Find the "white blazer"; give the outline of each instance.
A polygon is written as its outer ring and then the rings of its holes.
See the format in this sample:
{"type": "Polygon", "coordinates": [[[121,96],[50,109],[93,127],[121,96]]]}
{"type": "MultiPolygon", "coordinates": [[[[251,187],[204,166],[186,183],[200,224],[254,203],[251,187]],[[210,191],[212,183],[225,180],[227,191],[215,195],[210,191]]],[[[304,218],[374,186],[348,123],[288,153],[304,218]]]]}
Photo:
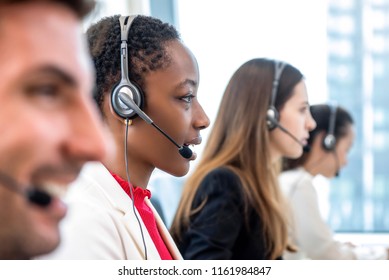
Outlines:
{"type": "MultiPolygon", "coordinates": [[[[50,254],[39,257],[39,259],[83,259],[94,260],[99,259],[132,260],[140,260],[145,259],[145,252],[140,227],[133,210],[132,201],[109,172],[99,161],[86,164],[77,180],[71,187],[65,200],[68,205],[68,214],[61,223],[61,236],[62,240],[58,248],[50,254]]],[[[145,201],[154,213],[158,228],[162,238],[174,259],[183,259],[166,227],[155,209],[146,197],[145,201]]],[[[139,214],[135,208],[142,228],[147,250],[147,259],[154,260],[160,260],[159,254],[139,214]]]]}
{"type": "Polygon", "coordinates": [[[299,251],[295,253],[285,252],[284,259],[384,259],[388,258],[386,248],[382,247],[355,246],[351,246],[347,243],[343,243],[335,240],[331,229],[322,216],[319,207],[318,195],[313,182],[314,177],[302,168],[297,168],[282,173],[279,178],[281,187],[289,202],[292,212],[292,225],[289,230],[289,236],[292,242],[298,246],[299,251]]]}

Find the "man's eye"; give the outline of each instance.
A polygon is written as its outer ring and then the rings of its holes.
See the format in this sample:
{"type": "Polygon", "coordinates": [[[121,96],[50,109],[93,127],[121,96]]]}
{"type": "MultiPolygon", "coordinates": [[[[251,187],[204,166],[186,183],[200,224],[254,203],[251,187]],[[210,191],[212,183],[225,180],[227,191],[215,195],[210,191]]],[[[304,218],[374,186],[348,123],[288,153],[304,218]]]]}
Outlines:
{"type": "Polygon", "coordinates": [[[28,93],[34,95],[39,95],[47,97],[54,97],[58,94],[58,90],[57,86],[47,84],[49,85],[36,85],[28,87],[27,90],[28,93]]]}
{"type": "Polygon", "coordinates": [[[52,108],[64,103],[67,100],[65,92],[63,88],[56,84],[34,84],[36,85],[31,85],[26,88],[26,93],[28,97],[32,101],[40,106],[43,106],[52,108]]]}

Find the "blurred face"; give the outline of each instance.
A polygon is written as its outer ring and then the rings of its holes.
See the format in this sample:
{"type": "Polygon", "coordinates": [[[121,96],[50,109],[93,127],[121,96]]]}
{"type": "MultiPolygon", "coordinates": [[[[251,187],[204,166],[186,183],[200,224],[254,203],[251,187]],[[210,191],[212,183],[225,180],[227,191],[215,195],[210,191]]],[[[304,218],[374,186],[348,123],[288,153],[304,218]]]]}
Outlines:
{"type": "MultiPolygon", "coordinates": [[[[172,41],[167,44],[167,50],[171,58],[171,62],[167,68],[146,74],[144,90],[146,102],[144,110],[158,126],[176,141],[180,145],[197,145],[202,142],[200,131],[209,126],[209,120],[198,101],[197,94],[199,83],[199,72],[197,63],[192,53],[179,41],[172,41]]],[[[151,174],[152,170],[156,167],[176,176],[182,176],[188,173],[190,161],[196,159],[196,153],[189,159],[185,159],[178,153],[178,148],[153,127],[137,116],[130,128],[128,140],[130,161],[132,165],[130,169],[133,177],[143,173],[145,178],[151,174]]]]}
{"type": "Polygon", "coordinates": [[[84,162],[90,160],[102,160],[107,150],[99,117],[91,96],[93,73],[78,19],[66,8],[52,3],[32,3],[13,5],[7,8],[0,7],[0,75],[2,79],[0,86],[0,172],[13,179],[17,184],[11,185],[0,178],[0,259],[17,259],[28,258],[51,251],[56,247],[59,241],[58,223],[65,216],[66,208],[54,194],[52,203],[46,207],[41,207],[29,202],[23,194],[29,188],[43,188],[52,193],[57,190],[66,190],[68,184],[76,178],[84,162]]]}
{"type": "Polygon", "coordinates": [[[338,139],[336,145],[335,150],[331,152],[326,152],[326,159],[327,164],[323,165],[323,169],[321,172],[322,175],[328,178],[334,177],[338,171],[340,171],[343,167],[347,165],[348,160],[347,160],[349,152],[353,144],[355,136],[354,128],[351,124],[347,126],[347,131],[346,135],[338,139]]]}
{"type": "Polygon", "coordinates": [[[307,140],[309,136],[309,131],[315,128],[316,124],[310,113],[306,87],[304,81],[300,81],[293,89],[291,98],[285,103],[280,113],[280,119],[279,124],[295,137],[293,138],[292,136],[278,128],[275,129],[270,132],[270,149],[273,161],[277,161],[282,157],[295,158],[300,157],[303,151],[303,146],[307,144],[307,140]]]}

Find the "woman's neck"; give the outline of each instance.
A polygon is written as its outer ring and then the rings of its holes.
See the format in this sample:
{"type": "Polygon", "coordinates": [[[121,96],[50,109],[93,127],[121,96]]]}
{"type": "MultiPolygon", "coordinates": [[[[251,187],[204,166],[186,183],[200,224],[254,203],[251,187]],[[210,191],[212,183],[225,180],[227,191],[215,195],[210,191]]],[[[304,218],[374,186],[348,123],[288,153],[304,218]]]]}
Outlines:
{"type": "Polygon", "coordinates": [[[315,176],[321,173],[321,163],[323,159],[324,158],[308,158],[306,162],[303,164],[303,168],[309,173],[313,176],[315,176]]]}
{"type": "MultiPolygon", "coordinates": [[[[133,186],[136,186],[146,190],[152,173],[154,168],[141,163],[137,161],[132,161],[129,157],[128,162],[128,174],[130,182],[133,186]]],[[[128,180],[127,175],[125,163],[123,156],[124,155],[119,153],[115,158],[110,161],[103,162],[106,168],[111,172],[116,174],[125,180],[128,180]]]]}

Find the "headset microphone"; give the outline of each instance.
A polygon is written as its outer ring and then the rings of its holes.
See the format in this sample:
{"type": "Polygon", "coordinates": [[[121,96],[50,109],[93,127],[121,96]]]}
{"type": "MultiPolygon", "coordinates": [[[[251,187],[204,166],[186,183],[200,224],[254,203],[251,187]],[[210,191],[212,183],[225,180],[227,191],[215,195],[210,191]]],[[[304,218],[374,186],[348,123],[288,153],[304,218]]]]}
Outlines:
{"type": "Polygon", "coordinates": [[[183,145],[181,146],[176,143],[172,138],[153,122],[153,120],[136,105],[133,100],[126,92],[122,91],[121,90],[118,94],[118,96],[119,100],[123,103],[130,109],[131,109],[136,112],[136,114],[140,117],[147,123],[151,125],[155,128],[161,133],[177,147],[179,152],[181,156],[187,159],[191,158],[193,153],[191,149],[187,146],[183,145]]]}
{"type": "Polygon", "coordinates": [[[308,153],[311,151],[311,147],[308,143],[307,145],[303,146],[303,152],[308,153]]]}
{"type": "Polygon", "coordinates": [[[51,203],[52,199],[51,195],[44,191],[35,189],[31,189],[27,191],[27,198],[29,201],[30,202],[39,206],[44,207],[48,206],[51,203]]]}
{"type": "Polygon", "coordinates": [[[16,180],[5,174],[1,172],[0,173],[0,179],[3,183],[2,185],[6,187],[10,190],[23,196],[31,203],[32,203],[41,207],[46,207],[51,203],[52,199],[51,195],[46,192],[42,190],[35,189],[29,188],[26,192],[22,191],[22,187],[16,180]]]}
{"type": "Polygon", "coordinates": [[[285,128],[281,125],[279,123],[276,119],[272,118],[271,118],[268,116],[267,115],[268,121],[272,122],[272,125],[275,127],[277,127],[282,131],[288,135],[295,141],[300,145],[303,147],[303,151],[305,152],[309,152],[310,150],[310,146],[306,145],[302,145],[304,144],[296,138],[298,137],[296,137],[285,128]]]}

